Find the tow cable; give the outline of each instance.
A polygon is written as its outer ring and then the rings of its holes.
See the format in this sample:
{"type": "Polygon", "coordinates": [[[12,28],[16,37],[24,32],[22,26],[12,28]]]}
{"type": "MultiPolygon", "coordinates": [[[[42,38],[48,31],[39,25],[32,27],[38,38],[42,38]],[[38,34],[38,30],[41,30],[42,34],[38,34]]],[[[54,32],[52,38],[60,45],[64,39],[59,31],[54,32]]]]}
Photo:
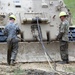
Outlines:
{"type": "MultiPolygon", "coordinates": [[[[43,42],[42,35],[41,28],[39,24],[39,17],[36,17],[37,26],[38,30],[38,37],[37,38],[38,40],[41,44],[44,51],[45,56],[50,67],[53,71],[54,73],[58,73],[59,75],[63,75],[61,74],[62,72],[60,74],[60,72],[56,70],[56,65],[55,61],[53,61],[53,60],[50,55],[49,55],[45,46],[43,42]],[[51,63],[52,61],[54,63],[54,67],[51,63]],[[51,59],[51,62],[50,61],[51,59]]],[[[24,41],[26,41],[22,38],[18,37],[20,39],[24,41]]]]}
{"type": "Polygon", "coordinates": [[[40,18],[36,17],[37,22],[38,32],[39,39],[38,39],[41,44],[44,51],[44,53],[49,65],[52,70],[60,75],[63,75],[61,73],[56,70],[56,65],[55,61],[53,61],[53,60],[50,55],[49,55],[45,46],[43,42],[42,35],[41,28],[39,24],[39,19],[40,18]],[[50,63],[52,62],[54,62],[54,66],[50,63]],[[51,59],[51,62],[50,61],[51,59]]]}

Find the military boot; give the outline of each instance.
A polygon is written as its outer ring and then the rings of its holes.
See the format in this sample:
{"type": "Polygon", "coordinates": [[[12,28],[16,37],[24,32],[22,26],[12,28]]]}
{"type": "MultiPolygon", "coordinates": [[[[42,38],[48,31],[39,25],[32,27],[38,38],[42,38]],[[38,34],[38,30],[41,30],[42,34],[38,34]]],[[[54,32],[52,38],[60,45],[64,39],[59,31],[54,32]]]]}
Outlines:
{"type": "Polygon", "coordinates": [[[14,60],[11,60],[11,65],[14,66],[15,64],[14,65],[14,60]]]}
{"type": "Polygon", "coordinates": [[[69,59],[57,62],[59,64],[69,64],[69,60],[67,60],[69,59]]]}

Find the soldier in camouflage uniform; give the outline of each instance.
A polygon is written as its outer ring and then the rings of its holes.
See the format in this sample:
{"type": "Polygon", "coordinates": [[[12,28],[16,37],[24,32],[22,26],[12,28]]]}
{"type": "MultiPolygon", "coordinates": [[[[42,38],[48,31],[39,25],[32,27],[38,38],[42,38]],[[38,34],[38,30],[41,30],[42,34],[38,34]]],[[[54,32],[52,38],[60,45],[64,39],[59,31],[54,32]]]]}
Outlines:
{"type": "Polygon", "coordinates": [[[14,22],[16,18],[14,15],[10,15],[9,19],[9,21],[10,19],[9,24],[6,25],[4,30],[4,34],[7,35],[7,45],[8,49],[7,54],[7,61],[9,65],[12,64],[10,65],[14,65],[14,62],[16,58],[16,56],[18,52],[18,41],[17,34],[21,33],[20,32],[20,30],[18,26],[14,24],[14,22]]]}
{"type": "Polygon", "coordinates": [[[69,23],[66,17],[67,17],[67,14],[64,12],[60,12],[59,16],[61,20],[61,23],[59,29],[59,33],[57,37],[58,40],[59,38],[60,44],[60,49],[61,59],[64,61],[61,63],[68,63],[69,62],[68,55],[68,41],[69,41],[68,37],[69,23]]]}

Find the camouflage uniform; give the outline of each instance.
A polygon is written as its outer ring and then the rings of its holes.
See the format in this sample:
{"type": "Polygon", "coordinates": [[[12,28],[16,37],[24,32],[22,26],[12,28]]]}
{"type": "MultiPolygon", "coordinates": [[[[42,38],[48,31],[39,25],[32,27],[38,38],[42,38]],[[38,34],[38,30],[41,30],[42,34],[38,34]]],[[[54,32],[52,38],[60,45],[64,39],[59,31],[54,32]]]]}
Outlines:
{"type": "Polygon", "coordinates": [[[68,39],[69,41],[68,36],[69,24],[69,23],[66,19],[60,24],[59,31],[59,35],[56,37],[59,38],[60,42],[60,49],[61,59],[66,62],[68,62],[68,39]]]}
{"type": "Polygon", "coordinates": [[[4,32],[5,35],[7,35],[7,42],[8,50],[7,54],[8,52],[7,57],[7,61],[9,65],[11,61],[11,60],[15,61],[18,50],[18,42],[17,33],[21,32],[20,31],[19,27],[12,22],[11,22],[7,25],[6,26],[4,32]]]}

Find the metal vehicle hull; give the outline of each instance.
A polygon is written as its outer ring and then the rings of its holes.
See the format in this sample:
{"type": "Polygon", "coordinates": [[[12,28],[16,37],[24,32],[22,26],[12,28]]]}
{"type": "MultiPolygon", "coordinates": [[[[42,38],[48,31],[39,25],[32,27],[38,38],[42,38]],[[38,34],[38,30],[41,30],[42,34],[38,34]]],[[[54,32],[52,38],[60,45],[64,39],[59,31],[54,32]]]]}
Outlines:
{"type": "MultiPolygon", "coordinates": [[[[38,42],[34,42],[30,43],[26,42],[27,43],[21,42],[19,44],[19,49],[18,54],[16,60],[16,62],[46,62],[47,61],[46,57],[44,53],[44,50],[42,48],[40,43],[38,42]]],[[[59,46],[59,42],[53,42],[49,44],[45,43],[44,43],[47,49],[47,51],[52,59],[55,61],[61,61],[60,53],[59,46]]],[[[0,46],[0,63],[6,63],[7,61],[7,47],[6,43],[1,43],[0,46]]],[[[75,61],[75,43],[71,42],[70,44],[69,42],[69,48],[68,53],[69,51],[69,60],[71,61],[75,61]]]]}

